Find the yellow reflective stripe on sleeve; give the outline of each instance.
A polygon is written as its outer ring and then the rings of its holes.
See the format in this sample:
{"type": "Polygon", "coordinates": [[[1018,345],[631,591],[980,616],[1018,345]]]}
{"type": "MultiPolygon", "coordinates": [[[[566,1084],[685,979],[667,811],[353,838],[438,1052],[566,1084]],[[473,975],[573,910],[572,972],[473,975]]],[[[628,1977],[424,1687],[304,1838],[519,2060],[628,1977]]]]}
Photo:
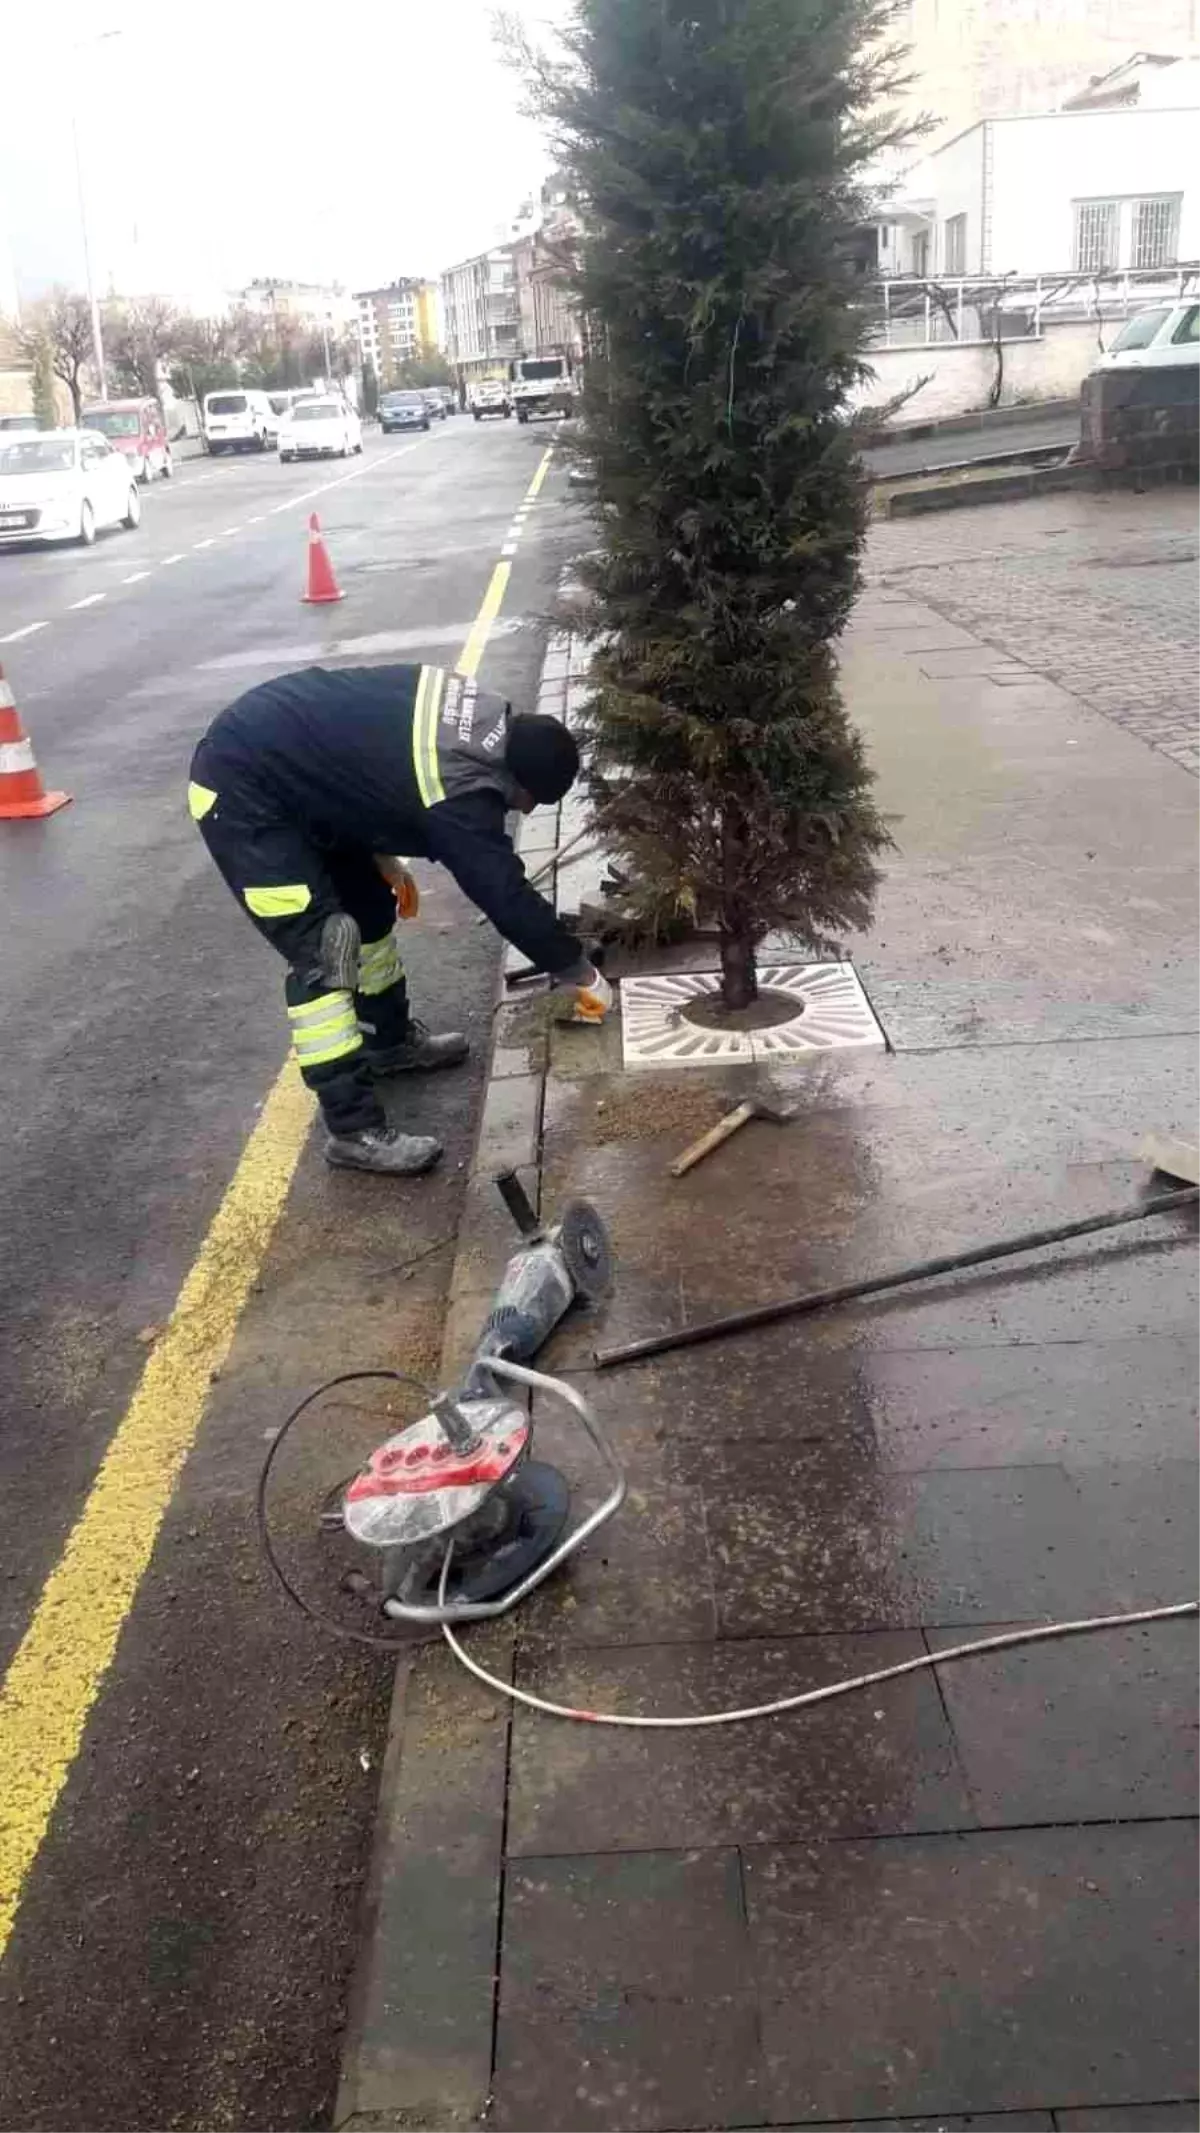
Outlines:
{"type": "Polygon", "coordinates": [[[444,669],[422,666],[420,673],[413,715],[413,761],[420,797],[425,807],[431,807],[445,798],[438,762],[437,725],[446,678],[444,669]]]}
{"type": "Polygon", "coordinates": [[[216,803],[218,796],[216,792],[194,781],[190,781],[187,790],[189,812],[193,821],[200,822],[216,803]]]}
{"type": "Polygon", "coordinates": [[[244,900],[252,915],[266,919],[298,915],[308,908],[312,901],[312,890],[305,884],[247,887],[244,891],[244,900]]]}

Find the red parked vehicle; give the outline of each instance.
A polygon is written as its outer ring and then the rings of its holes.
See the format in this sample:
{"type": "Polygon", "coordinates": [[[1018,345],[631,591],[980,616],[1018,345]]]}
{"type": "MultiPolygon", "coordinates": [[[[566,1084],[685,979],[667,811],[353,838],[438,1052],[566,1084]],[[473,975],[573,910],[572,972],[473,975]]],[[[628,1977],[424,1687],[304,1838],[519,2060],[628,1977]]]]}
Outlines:
{"type": "Polygon", "coordinates": [[[113,449],[119,451],[129,460],[136,479],[148,483],[156,474],[169,479],[174,471],[171,450],[159,402],[152,397],[109,400],[84,407],[81,417],[81,427],[99,431],[107,437],[113,449]]]}

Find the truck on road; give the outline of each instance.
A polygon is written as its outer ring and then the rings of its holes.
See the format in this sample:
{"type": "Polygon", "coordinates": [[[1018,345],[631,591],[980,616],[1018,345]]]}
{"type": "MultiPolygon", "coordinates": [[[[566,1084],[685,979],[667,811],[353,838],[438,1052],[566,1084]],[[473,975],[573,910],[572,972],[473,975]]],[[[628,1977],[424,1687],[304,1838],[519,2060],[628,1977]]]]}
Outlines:
{"type": "Polygon", "coordinates": [[[512,404],[519,423],[525,423],[535,415],[565,415],[573,412],[576,398],[576,385],[570,357],[560,351],[516,358],[509,363],[512,404]]]}

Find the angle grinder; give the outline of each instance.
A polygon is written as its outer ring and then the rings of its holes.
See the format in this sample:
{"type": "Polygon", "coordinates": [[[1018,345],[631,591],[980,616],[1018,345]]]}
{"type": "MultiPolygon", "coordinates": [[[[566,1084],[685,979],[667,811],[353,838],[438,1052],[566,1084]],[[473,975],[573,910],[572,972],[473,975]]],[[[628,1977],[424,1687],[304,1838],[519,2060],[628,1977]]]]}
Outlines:
{"type": "Polygon", "coordinates": [[[504,1614],[539,1584],[617,1510],[625,1494],[625,1477],[582,1397],[569,1384],[529,1369],[529,1363],[574,1302],[597,1303],[611,1287],[614,1260],[604,1221],[588,1202],[572,1202],[552,1228],[540,1224],[515,1172],[503,1173],[496,1182],[523,1239],[507,1265],[465,1377],[457,1390],[439,1395],[425,1415],[382,1443],[344,1490],[341,1519],[350,1537],[382,1556],[377,1580],[354,1580],[355,1589],[372,1598],[388,1618],[427,1624],[468,1621],[504,1614]],[[518,1386],[545,1391],[570,1407],[607,1469],[611,1487],[603,1503],[563,1538],[569,1511],[569,1486],[556,1468],[531,1457],[532,1420],[513,1392],[518,1386]]]}

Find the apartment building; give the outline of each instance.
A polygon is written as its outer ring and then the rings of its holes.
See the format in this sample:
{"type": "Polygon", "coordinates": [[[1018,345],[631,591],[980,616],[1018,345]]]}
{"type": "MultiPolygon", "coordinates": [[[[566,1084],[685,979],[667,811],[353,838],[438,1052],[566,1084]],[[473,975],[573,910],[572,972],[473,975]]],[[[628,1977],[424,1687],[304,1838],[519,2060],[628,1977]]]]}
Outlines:
{"type": "Polygon", "coordinates": [[[424,350],[437,348],[440,342],[438,288],[433,281],[412,277],[399,279],[386,286],[354,293],[355,322],[363,364],[371,366],[377,378],[383,383],[398,366],[424,350]]]}
{"type": "Polygon", "coordinates": [[[507,363],[520,351],[521,328],[516,261],[517,244],[505,243],[474,256],[445,271],[440,280],[445,355],[466,379],[505,375],[507,363]]]}

